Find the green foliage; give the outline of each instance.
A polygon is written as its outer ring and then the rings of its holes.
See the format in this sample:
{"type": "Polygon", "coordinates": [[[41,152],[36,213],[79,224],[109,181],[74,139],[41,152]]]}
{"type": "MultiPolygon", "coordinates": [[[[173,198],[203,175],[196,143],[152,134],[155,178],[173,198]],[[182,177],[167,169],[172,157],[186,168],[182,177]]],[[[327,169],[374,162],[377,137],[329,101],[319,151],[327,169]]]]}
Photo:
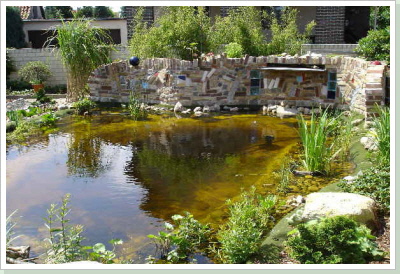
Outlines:
{"type": "Polygon", "coordinates": [[[390,109],[384,106],[382,107],[377,106],[378,112],[378,116],[374,118],[374,122],[375,134],[376,145],[378,149],[377,156],[377,161],[379,165],[384,166],[390,166],[390,109]]]}
{"type": "Polygon", "coordinates": [[[189,60],[193,59],[193,53],[205,52],[209,50],[207,35],[210,29],[211,22],[209,17],[207,16],[203,7],[198,8],[187,6],[166,6],[162,8],[162,16],[157,18],[153,26],[149,26],[142,21],[143,15],[143,9],[138,9],[134,18],[134,26],[133,35],[130,41],[130,51],[132,55],[142,58],[160,57],[179,58],[189,60]],[[195,43],[196,48],[192,47],[195,43]]]}
{"type": "Polygon", "coordinates": [[[370,230],[363,225],[360,225],[348,217],[342,216],[326,218],[317,221],[311,221],[305,224],[298,225],[297,228],[289,233],[290,237],[286,243],[289,253],[289,255],[303,263],[308,264],[333,264],[366,263],[371,260],[381,259],[384,253],[378,249],[377,245],[373,240],[376,238],[370,234],[370,230]]]}
{"type": "Polygon", "coordinates": [[[41,133],[41,131],[38,125],[32,121],[21,120],[18,124],[17,128],[12,132],[8,134],[7,135],[7,141],[16,142],[18,142],[25,141],[27,137],[36,135],[40,133],[41,133]]]}
{"type": "Polygon", "coordinates": [[[55,126],[56,122],[58,119],[58,117],[52,112],[48,113],[47,113],[41,116],[41,118],[40,122],[42,126],[51,127],[55,126]]]}
{"type": "Polygon", "coordinates": [[[88,254],[90,260],[100,262],[104,264],[113,264],[116,257],[115,251],[116,245],[120,245],[124,242],[120,239],[113,239],[108,242],[113,246],[113,250],[107,250],[105,245],[102,243],[98,243],[92,246],[87,246],[83,247],[83,250],[91,250],[93,251],[88,254]]]}
{"type": "Polygon", "coordinates": [[[67,86],[64,84],[60,84],[58,85],[50,86],[46,86],[46,89],[47,93],[52,94],[63,94],[67,93],[67,86]]]}
{"type": "Polygon", "coordinates": [[[56,27],[57,33],[47,42],[51,44],[52,40],[57,39],[59,47],[59,52],[62,61],[67,70],[67,88],[68,86],[67,98],[72,101],[76,101],[88,94],[87,93],[86,84],[91,72],[100,65],[110,61],[110,51],[114,48],[110,46],[112,39],[104,29],[92,27],[91,20],[75,19],[71,21],[65,22],[56,27]]]}
{"type": "Polygon", "coordinates": [[[39,89],[34,95],[35,98],[37,102],[40,102],[41,104],[48,103],[51,101],[51,97],[50,99],[47,95],[46,97],[46,93],[44,89],[39,89]]]}
{"type": "Polygon", "coordinates": [[[371,6],[370,9],[370,26],[374,26],[375,24],[375,15],[376,17],[376,24],[377,22],[376,28],[379,29],[385,29],[385,28],[390,26],[390,6],[371,6]]]}
{"type": "Polygon", "coordinates": [[[313,111],[309,122],[307,122],[301,114],[298,118],[299,133],[303,149],[304,158],[302,162],[307,171],[323,173],[329,173],[331,160],[334,158],[334,141],[328,144],[328,138],[333,128],[330,124],[336,119],[329,118],[328,111],[326,108],[319,118],[313,111]]]}
{"type": "MultiPolygon", "coordinates": [[[[211,230],[208,225],[204,225],[195,220],[189,212],[185,212],[185,216],[177,215],[172,216],[175,226],[167,222],[164,224],[166,231],[159,231],[157,235],[151,234],[147,236],[152,239],[156,245],[161,259],[162,260],[168,263],[181,263],[190,262],[194,260],[191,256],[196,252],[199,251],[202,246],[208,243],[211,232],[211,230]]],[[[148,260],[151,264],[157,262],[155,258],[151,256],[148,260]]]]}
{"type": "Polygon", "coordinates": [[[114,252],[115,246],[124,243],[119,239],[114,239],[108,242],[113,245],[113,250],[106,250],[105,244],[98,243],[93,246],[84,246],[81,244],[84,239],[82,235],[83,231],[83,225],[69,225],[70,221],[67,217],[71,210],[69,206],[70,198],[70,194],[67,194],[63,197],[61,206],[52,203],[47,211],[47,217],[43,219],[46,221],[45,225],[48,231],[49,237],[45,239],[49,244],[49,248],[47,252],[45,262],[54,264],[71,262],[81,260],[93,260],[108,264],[113,263],[116,256],[114,252]],[[92,250],[92,253],[87,251],[92,250]]]}
{"type": "Polygon", "coordinates": [[[217,233],[217,238],[221,245],[220,249],[217,254],[217,257],[224,263],[244,263],[254,254],[259,250],[262,239],[272,222],[270,217],[276,203],[276,198],[273,196],[263,197],[255,193],[256,189],[253,186],[250,191],[242,193],[239,201],[234,203],[228,199],[229,211],[229,217],[225,224],[220,229],[217,233]]]}
{"type": "Polygon", "coordinates": [[[135,120],[142,120],[146,119],[148,115],[148,110],[147,112],[146,107],[143,103],[142,104],[138,98],[138,95],[132,91],[131,90],[130,97],[128,107],[129,113],[131,117],[135,120]]]}
{"type": "Polygon", "coordinates": [[[70,6],[46,6],[45,9],[45,15],[46,19],[52,19],[73,18],[72,7],[70,6]]]}
{"type": "Polygon", "coordinates": [[[239,58],[243,56],[243,50],[242,46],[237,43],[230,43],[225,46],[225,50],[228,58],[239,58]]]}
{"type": "Polygon", "coordinates": [[[87,98],[84,98],[84,99],[74,102],[72,106],[77,109],[76,110],[77,114],[82,115],[86,112],[90,113],[92,109],[93,109],[96,107],[96,103],[87,98]]]}
{"type": "Polygon", "coordinates": [[[84,6],[80,8],[79,7],[76,14],[76,18],[77,17],[81,18],[80,17],[92,18],[94,17],[93,8],[94,10],[93,6],[84,6]]]}
{"type": "Polygon", "coordinates": [[[383,28],[385,29],[371,30],[369,31],[367,36],[363,38],[358,41],[358,45],[355,51],[362,56],[368,60],[390,61],[390,27],[383,28]]]}
{"type": "Polygon", "coordinates": [[[6,8],[6,47],[21,48],[25,47],[26,43],[25,42],[25,35],[23,29],[23,22],[20,16],[20,11],[18,7],[14,7],[8,6],[6,8]]]}
{"type": "Polygon", "coordinates": [[[14,131],[17,127],[17,123],[15,121],[11,121],[7,123],[6,126],[6,133],[9,133],[14,131]]]}
{"type": "Polygon", "coordinates": [[[6,115],[10,121],[14,122],[18,127],[19,123],[22,119],[24,115],[21,112],[13,110],[14,111],[8,111],[7,110],[6,115]]]}
{"type": "Polygon", "coordinates": [[[312,21],[306,25],[305,32],[301,34],[299,33],[296,21],[298,16],[298,10],[290,7],[285,7],[283,10],[279,21],[277,17],[273,12],[271,18],[270,16],[271,24],[272,40],[266,47],[264,54],[266,55],[275,54],[279,54],[285,52],[292,55],[300,53],[301,49],[301,45],[310,42],[309,38],[316,23],[312,21]]]}
{"type": "Polygon", "coordinates": [[[379,166],[377,167],[372,167],[368,169],[363,171],[362,175],[360,175],[351,183],[343,182],[338,185],[346,192],[350,192],[368,196],[375,200],[378,204],[381,210],[385,213],[390,213],[390,166],[379,166]]]}
{"type": "Polygon", "coordinates": [[[260,12],[256,7],[250,6],[244,6],[231,10],[228,15],[229,16],[223,17],[217,16],[213,25],[210,30],[208,38],[210,45],[210,50],[214,52],[220,52],[221,45],[232,43],[238,43],[242,48],[244,54],[248,54],[254,56],[258,56],[263,52],[264,42],[264,35],[262,25],[262,21],[265,17],[265,14],[260,12]]]}
{"type": "Polygon", "coordinates": [[[10,75],[14,70],[15,72],[15,68],[14,63],[10,56],[8,50],[6,53],[6,79],[8,80],[10,75]]]}
{"type": "Polygon", "coordinates": [[[32,84],[38,84],[42,83],[48,79],[52,74],[48,66],[44,63],[40,61],[33,61],[25,64],[18,72],[18,73],[22,80],[26,81],[32,84]]]}
{"type": "Polygon", "coordinates": [[[32,89],[32,85],[28,82],[21,80],[8,80],[6,84],[7,85],[7,89],[9,89],[12,91],[23,91],[32,89]]]}
{"type": "Polygon", "coordinates": [[[11,247],[11,243],[18,238],[22,236],[21,235],[15,236],[14,228],[16,224],[17,223],[12,220],[14,215],[16,214],[17,210],[14,210],[6,219],[6,247],[7,249],[10,245],[11,247]]]}
{"type": "Polygon", "coordinates": [[[288,193],[290,189],[289,186],[291,182],[292,178],[291,161],[292,160],[288,157],[287,157],[282,160],[282,163],[280,169],[276,172],[274,174],[278,181],[276,189],[278,193],[284,194],[288,193]]]}
{"type": "Polygon", "coordinates": [[[97,18],[110,18],[114,17],[114,13],[113,12],[109,7],[105,6],[95,6],[93,10],[94,17],[97,18]]]}

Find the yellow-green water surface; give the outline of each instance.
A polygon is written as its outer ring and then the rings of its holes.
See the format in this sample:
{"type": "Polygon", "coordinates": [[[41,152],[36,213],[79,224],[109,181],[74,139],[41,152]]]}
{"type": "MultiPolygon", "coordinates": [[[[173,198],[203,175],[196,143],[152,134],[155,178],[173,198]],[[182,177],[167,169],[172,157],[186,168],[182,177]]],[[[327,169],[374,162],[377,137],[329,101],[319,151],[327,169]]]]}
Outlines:
{"type": "Polygon", "coordinates": [[[86,243],[106,242],[113,238],[122,238],[125,244],[118,250],[119,255],[140,262],[155,250],[147,236],[163,229],[162,223],[169,220],[172,215],[190,211],[199,221],[217,226],[221,224],[226,200],[237,197],[241,190],[255,185],[260,192],[269,193],[275,191],[275,182],[272,172],[280,167],[281,160],[298,141],[295,119],[283,119],[255,114],[237,115],[223,115],[200,118],[183,118],[152,116],[146,121],[134,121],[118,111],[104,111],[99,115],[88,117],[68,117],[57,123],[60,129],[57,133],[48,135],[39,143],[25,147],[11,146],[7,149],[7,215],[18,208],[16,233],[25,235],[16,242],[31,246],[35,255],[41,254],[43,239],[47,236],[43,218],[46,217],[46,210],[51,203],[60,203],[63,195],[71,193],[71,210],[70,218],[74,224],[82,224],[85,228],[86,243]],[[273,144],[266,142],[266,136],[274,136],[273,144]]]}

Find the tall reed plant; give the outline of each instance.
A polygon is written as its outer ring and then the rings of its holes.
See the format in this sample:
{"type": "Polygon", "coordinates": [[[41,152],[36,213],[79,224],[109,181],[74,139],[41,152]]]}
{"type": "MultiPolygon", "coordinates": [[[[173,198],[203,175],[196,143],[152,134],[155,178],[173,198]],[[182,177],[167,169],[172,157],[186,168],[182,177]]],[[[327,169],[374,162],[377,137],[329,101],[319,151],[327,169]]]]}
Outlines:
{"type": "Polygon", "coordinates": [[[375,137],[375,142],[378,149],[377,157],[377,161],[379,165],[385,166],[389,166],[390,162],[390,109],[387,107],[377,107],[378,115],[374,119],[374,126],[376,134],[375,137]]]}
{"type": "Polygon", "coordinates": [[[130,100],[128,106],[129,113],[131,117],[135,120],[141,120],[146,119],[148,115],[148,111],[147,111],[145,106],[143,102],[142,104],[139,99],[137,94],[136,94],[132,91],[130,94],[130,100]]]}
{"type": "Polygon", "coordinates": [[[327,108],[318,118],[316,114],[312,113],[310,121],[306,121],[302,115],[298,116],[299,133],[303,149],[303,158],[302,162],[306,171],[315,172],[326,174],[330,172],[330,167],[331,161],[334,157],[334,140],[328,141],[328,137],[333,126],[331,126],[333,119],[329,117],[327,108]]]}
{"type": "Polygon", "coordinates": [[[87,93],[85,86],[92,71],[100,65],[110,62],[110,51],[114,48],[110,45],[112,40],[109,34],[103,29],[93,27],[91,20],[81,19],[76,18],[71,21],[64,22],[60,25],[56,27],[56,31],[54,35],[47,43],[50,44],[56,40],[59,47],[59,52],[61,59],[67,70],[67,99],[70,101],[76,101],[84,97],[87,93]]]}

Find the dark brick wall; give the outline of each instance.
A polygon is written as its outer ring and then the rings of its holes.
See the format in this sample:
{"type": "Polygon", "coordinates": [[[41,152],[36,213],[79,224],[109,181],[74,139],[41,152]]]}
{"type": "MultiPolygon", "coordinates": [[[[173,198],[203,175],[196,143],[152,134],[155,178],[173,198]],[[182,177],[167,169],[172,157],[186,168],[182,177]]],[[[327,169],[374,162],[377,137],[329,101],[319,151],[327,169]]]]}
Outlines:
{"type": "Polygon", "coordinates": [[[345,28],[345,6],[321,6],[317,7],[316,14],[316,22],[317,24],[315,28],[315,44],[341,44],[345,42],[344,38],[345,28]]]}

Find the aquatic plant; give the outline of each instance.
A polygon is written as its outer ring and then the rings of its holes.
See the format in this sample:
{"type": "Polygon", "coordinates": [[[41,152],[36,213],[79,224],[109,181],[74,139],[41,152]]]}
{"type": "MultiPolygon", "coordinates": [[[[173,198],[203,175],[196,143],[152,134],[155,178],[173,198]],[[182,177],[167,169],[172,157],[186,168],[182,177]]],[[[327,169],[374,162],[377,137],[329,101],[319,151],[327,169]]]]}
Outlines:
{"type": "Polygon", "coordinates": [[[81,115],[86,113],[90,113],[92,109],[93,109],[96,107],[96,103],[87,98],[85,98],[73,103],[73,106],[76,110],[77,114],[81,115]]]}
{"type": "Polygon", "coordinates": [[[384,166],[389,166],[390,162],[390,109],[387,107],[378,107],[377,105],[378,115],[373,119],[374,124],[375,132],[374,136],[376,141],[375,142],[378,149],[377,154],[377,161],[379,165],[384,166]]]}
{"type": "Polygon", "coordinates": [[[313,112],[309,122],[306,121],[302,115],[298,116],[299,133],[303,149],[303,155],[304,159],[302,161],[303,165],[307,171],[323,173],[329,173],[331,160],[334,158],[334,139],[328,144],[328,137],[332,129],[331,124],[333,119],[328,117],[328,111],[326,108],[319,117],[313,112]]]}
{"type": "Polygon", "coordinates": [[[224,263],[244,263],[259,250],[262,238],[268,230],[272,223],[270,218],[276,202],[276,196],[271,196],[263,197],[257,194],[254,186],[249,191],[243,192],[237,202],[227,201],[229,208],[229,216],[226,222],[217,233],[217,238],[220,244],[220,248],[215,256],[224,263]]]}
{"type": "Polygon", "coordinates": [[[131,117],[135,120],[141,120],[146,119],[148,115],[148,111],[146,109],[145,105],[142,103],[140,101],[137,94],[135,92],[131,91],[129,100],[128,109],[131,117]]]}
{"type": "Polygon", "coordinates": [[[88,94],[87,93],[86,84],[91,72],[100,65],[110,62],[110,51],[114,48],[110,45],[112,40],[110,36],[104,29],[93,27],[92,21],[75,18],[71,21],[63,21],[61,25],[57,26],[53,36],[46,42],[49,46],[56,40],[59,47],[59,52],[62,61],[67,71],[67,99],[71,101],[76,101],[88,94]]]}
{"type": "Polygon", "coordinates": [[[290,189],[289,187],[291,180],[292,172],[290,167],[291,163],[291,158],[287,157],[283,159],[283,160],[279,170],[274,174],[278,181],[276,188],[277,192],[283,194],[284,194],[288,193],[290,189]]]}
{"type": "Polygon", "coordinates": [[[63,197],[61,206],[52,203],[47,211],[47,217],[44,218],[49,237],[45,239],[49,244],[49,248],[46,253],[45,262],[54,264],[63,263],[81,260],[95,260],[104,263],[113,263],[113,260],[116,256],[114,252],[116,245],[124,243],[119,239],[114,239],[108,242],[113,245],[113,250],[106,250],[105,245],[101,243],[98,243],[92,246],[83,246],[81,242],[85,239],[82,235],[83,231],[83,225],[69,225],[70,221],[67,217],[71,210],[69,206],[70,198],[70,194],[67,194],[63,197]],[[92,253],[87,251],[92,250],[92,253]]]}
{"type": "MultiPolygon", "coordinates": [[[[151,234],[147,236],[152,239],[155,243],[161,259],[169,263],[175,263],[190,262],[194,260],[191,256],[200,249],[201,246],[208,243],[211,232],[210,226],[202,224],[193,217],[189,212],[185,212],[185,215],[175,215],[171,217],[174,222],[174,225],[167,222],[164,225],[166,231],[161,231],[156,235],[151,234]]],[[[152,256],[147,260],[151,263],[157,262],[155,258],[152,256]]]]}
{"type": "Polygon", "coordinates": [[[304,264],[333,264],[366,263],[371,260],[381,259],[383,255],[382,251],[378,249],[376,242],[372,241],[376,238],[371,235],[371,231],[365,226],[357,223],[347,216],[337,216],[318,220],[311,221],[307,223],[298,225],[293,231],[289,232],[289,238],[286,244],[290,256],[304,264]]]}
{"type": "Polygon", "coordinates": [[[12,220],[14,215],[15,215],[18,210],[14,210],[6,219],[6,247],[9,247],[13,241],[20,237],[21,237],[21,235],[15,236],[14,228],[16,224],[17,223],[12,220]]]}

